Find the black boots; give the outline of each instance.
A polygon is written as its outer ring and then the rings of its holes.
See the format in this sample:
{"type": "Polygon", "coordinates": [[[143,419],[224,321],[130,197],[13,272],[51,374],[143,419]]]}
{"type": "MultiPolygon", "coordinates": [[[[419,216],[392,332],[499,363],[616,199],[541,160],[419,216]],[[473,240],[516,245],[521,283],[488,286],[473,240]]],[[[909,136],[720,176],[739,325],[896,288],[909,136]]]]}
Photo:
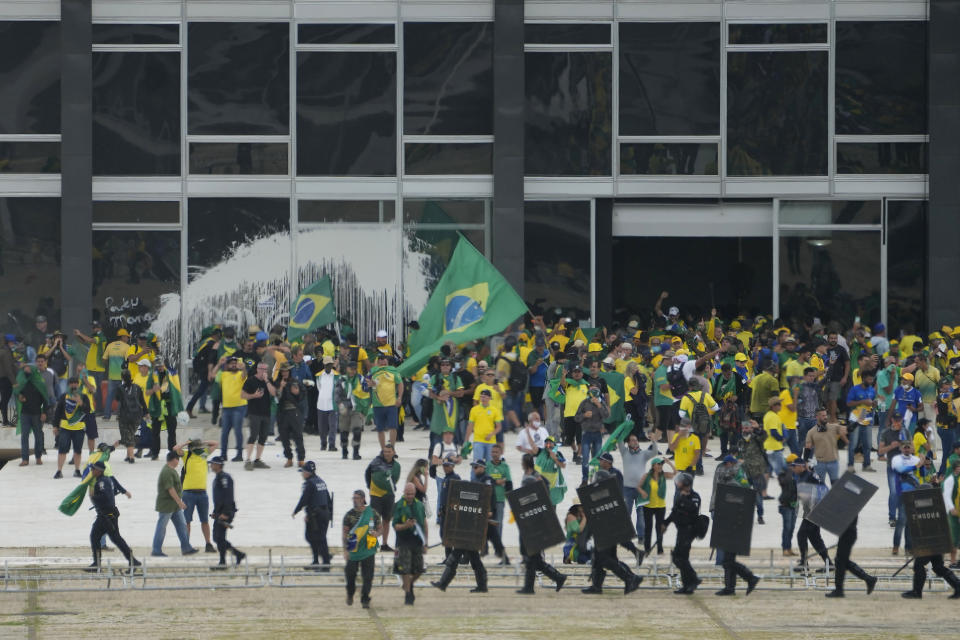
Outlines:
{"type": "Polygon", "coordinates": [[[352,455],[353,460],[360,460],[361,458],[360,454],[359,453],[359,446],[354,446],[353,449],[353,457],[352,455]]]}
{"type": "Polygon", "coordinates": [[[456,575],[456,563],[452,563],[448,560],[443,573],[439,581],[431,582],[431,585],[443,591],[444,591],[456,575]]]}
{"type": "Polygon", "coordinates": [[[925,569],[920,569],[919,571],[915,570],[913,578],[913,590],[901,594],[903,598],[914,599],[918,599],[922,598],[923,587],[926,580],[927,574],[925,569]]]}
{"type": "Polygon", "coordinates": [[[344,460],[348,459],[348,450],[346,446],[341,447],[342,459],[344,459],[344,460]]]}
{"type": "Polygon", "coordinates": [[[472,593],[487,593],[487,571],[481,566],[474,571],[477,586],[469,591],[472,593]]]}

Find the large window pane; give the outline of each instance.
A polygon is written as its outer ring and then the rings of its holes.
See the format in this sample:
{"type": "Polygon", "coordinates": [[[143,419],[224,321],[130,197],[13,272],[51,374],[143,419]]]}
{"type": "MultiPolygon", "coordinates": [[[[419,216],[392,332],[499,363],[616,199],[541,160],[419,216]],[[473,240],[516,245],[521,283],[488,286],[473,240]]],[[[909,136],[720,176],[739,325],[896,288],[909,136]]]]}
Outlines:
{"type": "Polygon", "coordinates": [[[391,24],[299,24],[298,29],[298,43],[303,44],[393,44],[395,40],[395,26],[391,24]]]}
{"type": "Polygon", "coordinates": [[[729,44],[780,44],[803,43],[826,43],[828,36],[828,25],[824,23],[792,23],[774,24],[754,23],[731,24],[729,28],[729,44]]]}
{"type": "Polygon", "coordinates": [[[730,176],[795,175],[827,175],[827,106],[828,52],[730,52],[728,56],[728,104],[727,127],[728,137],[727,171],[730,176]]]}
{"type": "Polygon", "coordinates": [[[903,330],[908,333],[924,330],[927,326],[926,312],[927,306],[927,294],[925,273],[927,260],[927,203],[923,201],[898,201],[888,200],[887,205],[887,316],[890,329],[887,335],[896,336],[903,330]]]}
{"type": "Polygon", "coordinates": [[[0,173],[60,173],[60,142],[6,142],[0,141],[0,173]]]}
{"type": "Polygon", "coordinates": [[[620,134],[625,135],[716,135],[720,133],[720,24],[715,22],[701,23],[620,23],[620,134]]]}
{"type": "Polygon", "coordinates": [[[405,147],[405,174],[410,175],[451,175],[492,174],[492,144],[476,143],[407,143],[405,147]]]}
{"type": "Polygon", "coordinates": [[[94,201],[93,206],[93,222],[101,224],[119,223],[124,224],[138,223],[143,224],[176,224],[180,222],[180,203],[176,201],[94,201]]]}
{"type": "Polygon", "coordinates": [[[189,170],[191,174],[235,174],[284,175],[288,173],[287,143],[190,143],[189,170]]]}
{"type": "Polygon", "coordinates": [[[779,224],[798,225],[835,225],[852,224],[863,225],[867,224],[878,225],[882,222],[881,202],[877,200],[855,201],[825,201],[799,200],[797,201],[781,201],[778,216],[779,224]]]}
{"type": "Polygon", "coordinates": [[[396,54],[392,52],[299,52],[297,59],[297,175],[328,175],[375,176],[396,174],[396,54]]]}
{"type": "Polygon", "coordinates": [[[880,320],[880,248],[881,234],[877,232],[824,231],[820,230],[789,231],[781,230],[779,251],[780,299],[780,315],[789,327],[809,325],[815,316],[825,324],[835,320],[845,327],[851,326],[855,316],[860,316],[862,325],[871,326],[880,320]]]}
{"type": "Polygon", "coordinates": [[[93,57],[93,174],[98,175],[180,175],[180,53],[94,52],[93,57]]]}
{"type": "Polygon", "coordinates": [[[529,52],[525,54],[526,78],[525,147],[525,174],[530,176],[611,175],[611,54],[599,52],[529,52]]]}
{"type": "Polygon", "coordinates": [[[118,329],[125,328],[131,333],[147,331],[157,334],[162,355],[175,359],[179,357],[179,345],[180,231],[93,231],[93,316],[102,323],[107,334],[111,339],[118,329]]]}
{"type": "Polygon", "coordinates": [[[404,23],[404,133],[426,135],[493,134],[493,24],[488,22],[478,23],[409,23],[404,23]]]}
{"type": "Polygon", "coordinates": [[[560,307],[565,315],[578,318],[588,318],[591,314],[591,301],[590,290],[592,279],[590,260],[591,253],[590,202],[552,202],[526,202],[524,206],[524,260],[525,298],[532,311],[537,315],[560,307]]]}
{"type": "Polygon", "coordinates": [[[52,134],[60,132],[60,31],[58,22],[36,21],[0,21],[0,134],[52,134]]]}
{"type": "Polygon", "coordinates": [[[48,330],[60,328],[60,260],[61,256],[60,203],[59,198],[0,198],[0,311],[4,312],[0,323],[11,333],[24,337],[27,344],[35,349],[43,343],[43,336],[34,328],[36,315],[45,315],[48,319],[48,330]]]}
{"type": "Polygon", "coordinates": [[[289,130],[289,27],[287,23],[190,23],[188,29],[189,52],[188,61],[188,130],[190,134],[286,134],[289,130]]]}
{"type": "Polygon", "coordinates": [[[852,22],[838,21],[836,27],[836,134],[927,134],[927,21],[898,21],[852,22]]]}
{"type": "Polygon", "coordinates": [[[289,233],[289,203],[286,199],[268,198],[190,198],[189,203],[188,246],[188,260],[190,280],[197,278],[201,273],[236,257],[237,251],[260,239],[279,233],[289,233]]]}
{"type": "Polygon", "coordinates": [[[176,24],[125,24],[106,23],[102,24],[94,24],[92,28],[92,39],[94,44],[178,44],[180,39],[180,26],[176,24]]]}
{"type": "Polygon", "coordinates": [[[636,174],[651,175],[718,175],[718,145],[714,143],[620,143],[620,173],[624,175],[636,174]]]}
{"type": "Polygon", "coordinates": [[[927,172],[927,144],[922,142],[899,143],[889,142],[872,143],[837,143],[837,173],[846,174],[922,174],[927,172]]]}

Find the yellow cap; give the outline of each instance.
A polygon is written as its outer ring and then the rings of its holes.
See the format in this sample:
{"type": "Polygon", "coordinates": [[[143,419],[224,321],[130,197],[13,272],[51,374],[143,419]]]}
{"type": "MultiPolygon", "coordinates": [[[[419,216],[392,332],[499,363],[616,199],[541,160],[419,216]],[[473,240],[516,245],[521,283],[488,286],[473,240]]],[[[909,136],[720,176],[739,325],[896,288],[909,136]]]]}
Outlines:
{"type": "Polygon", "coordinates": [[[736,353],[734,357],[735,361],[741,362],[745,362],[749,360],[748,359],[746,355],[742,353],[736,353]]]}
{"type": "Polygon", "coordinates": [[[944,339],[943,335],[939,332],[934,332],[930,334],[929,333],[928,339],[931,340],[937,339],[942,340],[944,339]]]}
{"type": "Polygon", "coordinates": [[[730,328],[735,329],[740,329],[742,325],[741,325],[740,321],[736,320],[733,320],[730,324],[730,328]]]}
{"type": "Polygon", "coordinates": [[[800,457],[793,453],[790,453],[790,454],[786,456],[785,460],[788,464],[793,462],[799,459],[799,458],[800,457]]]}
{"type": "Polygon", "coordinates": [[[907,373],[902,374],[902,379],[910,381],[914,381],[914,377],[912,373],[907,372],[907,373]]]}
{"type": "Polygon", "coordinates": [[[588,352],[592,352],[601,351],[603,346],[598,343],[592,342],[588,345],[588,352]]]}
{"type": "Polygon", "coordinates": [[[126,329],[122,328],[116,332],[117,337],[125,336],[129,337],[129,333],[126,329]]]}

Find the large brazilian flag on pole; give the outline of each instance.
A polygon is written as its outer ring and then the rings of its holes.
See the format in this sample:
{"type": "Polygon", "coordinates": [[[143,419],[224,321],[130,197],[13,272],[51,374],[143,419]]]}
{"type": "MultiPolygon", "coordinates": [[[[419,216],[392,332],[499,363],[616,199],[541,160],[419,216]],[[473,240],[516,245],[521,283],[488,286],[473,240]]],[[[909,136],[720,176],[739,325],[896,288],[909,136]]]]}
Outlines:
{"type": "Polygon", "coordinates": [[[460,344],[499,333],[528,310],[525,303],[494,266],[468,241],[461,236],[448,265],[419,318],[420,329],[410,336],[410,356],[398,369],[402,376],[409,377],[422,367],[448,341],[460,344]]]}
{"type": "Polygon", "coordinates": [[[288,340],[293,341],[305,334],[336,321],[336,312],[329,276],[325,276],[301,291],[291,308],[287,334],[288,340]]]}

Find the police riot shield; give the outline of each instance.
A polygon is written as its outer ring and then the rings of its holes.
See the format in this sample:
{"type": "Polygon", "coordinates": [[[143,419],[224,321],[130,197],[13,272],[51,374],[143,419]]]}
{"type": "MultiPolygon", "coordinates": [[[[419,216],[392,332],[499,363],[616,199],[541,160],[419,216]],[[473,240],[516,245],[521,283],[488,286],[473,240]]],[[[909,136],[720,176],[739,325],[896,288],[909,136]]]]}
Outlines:
{"type": "Polygon", "coordinates": [[[562,543],[565,539],[565,535],[560,525],[546,485],[542,482],[535,482],[518,488],[507,493],[506,496],[518,527],[524,550],[529,555],[534,555],[547,548],[562,543]]]}
{"type": "Polygon", "coordinates": [[[750,555],[756,497],[756,493],[752,488],[726,484],[717,484],[713,523],[710,541],[711,547],[739,555],[750,555]]]}
{"type": "Polygon", "coordinates": [[[934,488],[923,488],[904,492],[900,496],[905,510],[906,522],[911,539],[913,556],[918,557],[948,553],[952,547],[952,543],[946,509],[941,491],[934,488]]]}
{"type": "Polygon", "coordinates": [[[485,543],[491,502],[492,486],[483,484],[465,481],[452,481],[449,488],[443,523],[442,541],[445,547],[460,549],[470,551],[481,551],[485,543]]]}
{"type": "Polygon", "coordinates": [[[611,548],[622,542],[628,542],[637,534],[630,520],[630,515],[627,510],[619,483],[614,476],[600,482],[587,485],[576,489],[587,519],[587,526],[593,536],[595,546],[600,549],[611,548]]]}
{"type": "Polygon", "coordinates": [[[805,518],[811,522],[836,535],[841,535],[849,526],[878,489],[878,487],[849,471],[835,482],[823,498],[805,518]]]}

